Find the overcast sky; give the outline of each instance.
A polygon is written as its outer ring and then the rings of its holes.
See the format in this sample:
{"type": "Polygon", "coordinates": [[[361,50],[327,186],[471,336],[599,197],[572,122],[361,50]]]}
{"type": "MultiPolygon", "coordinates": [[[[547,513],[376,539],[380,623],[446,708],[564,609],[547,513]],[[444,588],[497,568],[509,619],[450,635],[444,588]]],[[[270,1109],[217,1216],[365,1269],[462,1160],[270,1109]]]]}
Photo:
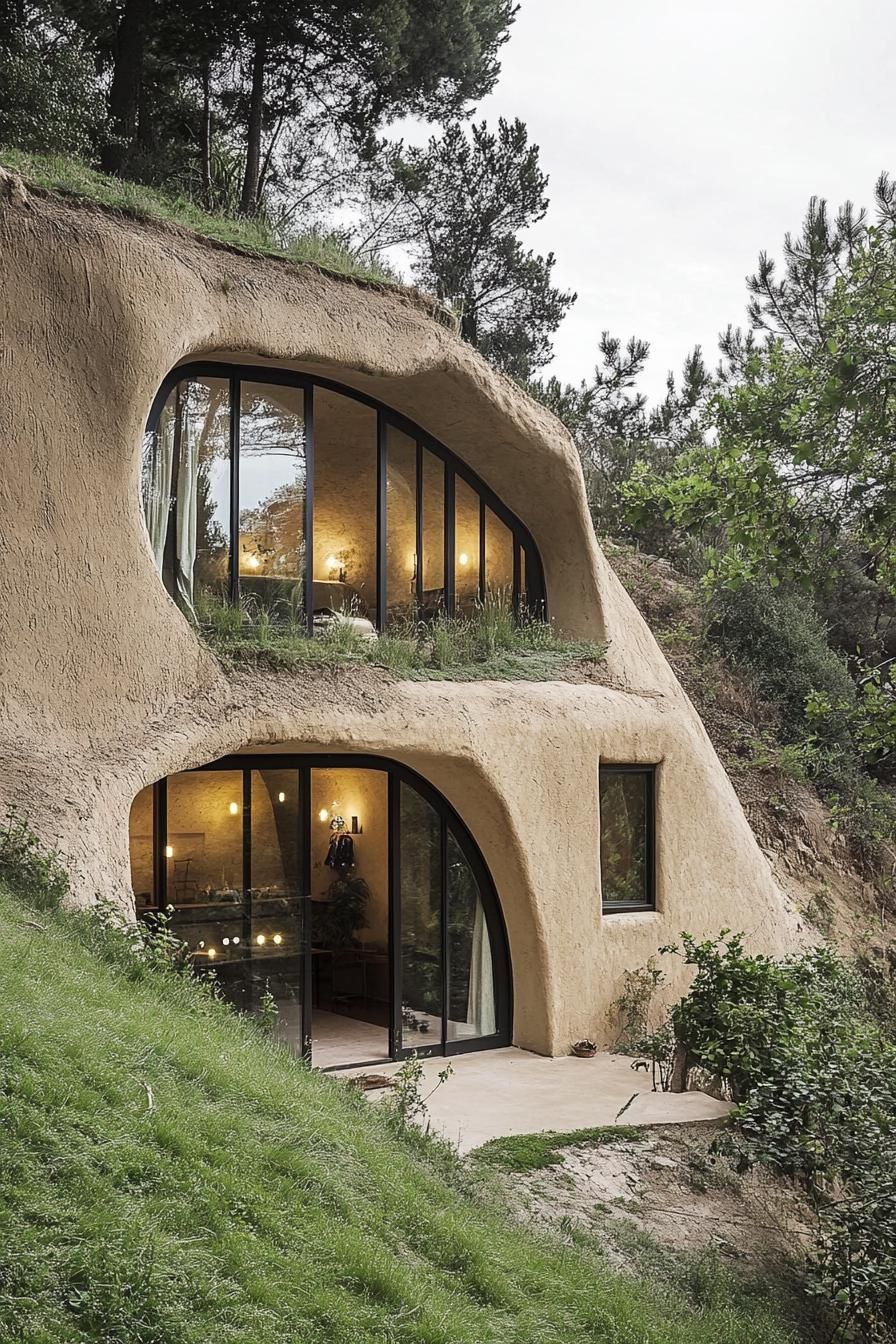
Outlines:
{"type": "Polygon", "coordinates": [[[871,204],[874,180],[883,168],[896,170],[896,81],[893,74],[896,7],[889,0],[561,0],[525,0],[502,55],[502,73],[495,91],[479,108],[479,118],[522,117],[550,175],[550,210],[531,234],[531,244],[557,254],[556,281],[580,295],[556,336],[553,372],[572,382],[590,374],[600,330],[649,339],[652,351],[645,388],[652,395],[661,393],[667,371],[698,341],[714,356],[717,333],[729,322],[741,322],[746,304],[744,282],[762,248],[777,252],[785,230],[798,228],[811,194],[871,204]]]}

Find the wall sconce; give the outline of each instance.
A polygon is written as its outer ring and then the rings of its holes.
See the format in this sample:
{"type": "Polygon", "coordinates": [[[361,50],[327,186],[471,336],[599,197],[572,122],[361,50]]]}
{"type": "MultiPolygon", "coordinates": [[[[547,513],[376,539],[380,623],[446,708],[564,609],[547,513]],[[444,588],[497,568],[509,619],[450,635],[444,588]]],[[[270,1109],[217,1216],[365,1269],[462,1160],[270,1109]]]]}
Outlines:
{"type": "Polygon", "coordinates": [[[256,936],[256,944],[259,946],[264,946],[266,942],[266,938],[264,934],[260,934],[256,936]]]}
{"type": "Polygon", "coordinates": [[[458,557],[458,562],[461,567],[466,567],[469,563],[469,558],[466,552],[461,552],[458,557]]]}
{"type": "Polygon", "coordinates": [[[318,814],[319,821],[323,823],[329,819],[329,811],[325,808],[321,808],[318,814]]]}
{"type": "Polygon", "coordinates": [[[172,845],[165,845],[165,857],[169,859],[173,858],[174,854],[174,850],[172,845]]]}
{"type": "Polygon", "coordinates": [[[231,815],[237,815],[239,811],[239,805],[235,802],[231,802],[229,805],[229,811],[231,815]]]}
{"type": "Polygon", "coordinates": [[[277,933],[273,935],[273,940],[274,944],[278,946],[282,944],[283,939],[281,934],[277,933]]]}
{"type": "Polygon", "coordinates": [[[328,580],[332,581],[345,582],[346,574],[345,568],[336,555],[329,555],[325,561],[325,565],[328,580]]]}
{"type": "Polygon", "coordinates": [[[254,553],[250,553],[246,558],[246,566],[252,569],[256,569],[259,567],[260,563],[258,555],[254,553]]]}
{"type": "Polygon", "coordinates": [[[286,800],[286,793],[282,791],[278,793],[278,801],[283,804],[286,800]]]}

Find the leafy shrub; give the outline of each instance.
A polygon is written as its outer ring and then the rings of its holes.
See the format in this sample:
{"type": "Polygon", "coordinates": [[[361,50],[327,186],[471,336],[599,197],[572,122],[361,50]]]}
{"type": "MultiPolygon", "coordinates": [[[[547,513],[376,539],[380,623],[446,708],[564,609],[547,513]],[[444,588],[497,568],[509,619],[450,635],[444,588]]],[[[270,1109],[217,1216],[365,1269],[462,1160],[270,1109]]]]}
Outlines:
{"type": "Polygon", "coordinates": [[[69,889],[68,877],[57,854],[47,851],[24,819],[13,809],[9,809],[0,825],[0,881],[14,890],[34,909],[47,910],[59,908],[69,889]]]}
{"type": "MultiPolygon", "coordinates": [[[[708,610],[707,635],[734,661],[749,668],[757,692],[776,707],[784,741],[799,742],[807,734],[806,701],[813,692],[825,695],[834,703],[854,701],[855,688],[844,659],[829,647],[826,629],[805,595],[789,593],[760,583],[746,583],[736,588],[719,590],[713,595],[708,610]]],[[[848,749],[852,742],[846,718],[833,718],[828,722],[826,738],[848,749]]]]}
{"type": "Polygon", "coordinates": [[[827,948],[817,948],[779,961],[745,952],[742,936],[723,933],[717,941],[698,942],[685,934],[680,952],[697,973],[690,992],[672,1011],[673,1028],[690,1066],[699,1065],[726,1080],[739,1103],[732,1135],[721,1143],[743,1172],[760,1163],[808,1190],[818,1216],[818,1246],[809,1266],[810,1284],[836,1312],[838,1333],[843,1340],[888,1341],[896,1339],[896,1075],[896,1046],[873,1018],[864,982],[858,972],[827,948]]]}
{"type": "Polygon", "coordinates": [[[82,40],[70,34],[45,34],[21,31],[0,45],[0,144],[14,145],[20,150],[51,154],[91,155],[94,137],[105,118],[104,102],[97,82],[95,64],[82,40]]]}

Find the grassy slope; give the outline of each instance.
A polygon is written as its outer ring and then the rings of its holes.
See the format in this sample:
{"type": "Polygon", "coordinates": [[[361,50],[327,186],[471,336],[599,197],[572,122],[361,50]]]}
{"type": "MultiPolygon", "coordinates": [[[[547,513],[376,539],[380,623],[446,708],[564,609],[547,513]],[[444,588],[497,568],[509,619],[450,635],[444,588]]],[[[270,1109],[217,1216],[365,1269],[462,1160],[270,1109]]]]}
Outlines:
{"type": "Polygon", "coordinates": [[[173,197],[159,190],[98,172],[79,160],[70,157],[30,154],[11,147],[0,146],[0,165],[18,173],[27,183],[44,190],[75,197],[136,218],[168,221],[219,242],[257,254],[276,256],[302,263],[310,263],[353,278],[395,285],[395,277],[379,267],[362,263],[333,236],[318,232],[296,237],[287,247],[280,247],[265,221],[205,212],[187,197],[173,197]]]}
{"type": "Polygon", "coordinates": [[[422,1139],[401,1136],[359,1096],[335,1081],[309,1072],[190,985],[95,954],[73,917],[30,912],[0,891],[0,1338],[34,1344],[160,1344],[238,1341],[242,1344],[324,1343],[465,1344],[603,1341],[628,1344],[778,1344],[789,1336],[754,1303],[716,1294],[702,1307],[668,1284],[652,1288],[609,1272],[596,1246],[567,1248],[511,1224],[500,1210],[474,1194],[460,1165],[422,1139]]]}

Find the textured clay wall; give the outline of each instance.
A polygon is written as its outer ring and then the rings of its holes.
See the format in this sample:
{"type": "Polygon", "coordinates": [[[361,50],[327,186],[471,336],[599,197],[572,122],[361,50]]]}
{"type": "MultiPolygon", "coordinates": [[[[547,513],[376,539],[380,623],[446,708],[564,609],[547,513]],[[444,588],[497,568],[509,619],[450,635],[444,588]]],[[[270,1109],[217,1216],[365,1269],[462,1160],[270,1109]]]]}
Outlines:
{"type": "Polygon", "coordinates": [[[801,938],[798,920],[777,888],[705,732],[640,616],[609,569],[592,536],[578,458],[562,427],[405,296],[363,287],[274,261],[256,261],[183,235],[28,194],[6,177],[0,209],[0,762],[0,803],[14,803],[71,865],[74,899],[131,901],[127,822],[133,798],[151,780],[244,749],[364,751],[405,761],[443,792],[468,824],[493,873],[508,929],[514,977],[515,1041],[542,1052],[564,1052],[577,1035],[609,1036],[608,1011],[625,969],[635,967],[684,927],[706,936],[725,926],[747,930],[754,945],[780,952],[801,938]],[[472,465],[529,527],[542,554],[552,616],[571,635],[608,640],[611,688],[593,685],[401,683],[365,671],[225,674],[165,594],[155,570],[139,502],[140,443],[147,412],[161,380],[177,363],[199,357],[228,357],[319,372],[363,389],[415,420],[472,465]],[[601,917],[597,772],[600,760],[659,764],[657,912],[601,917]]]}

